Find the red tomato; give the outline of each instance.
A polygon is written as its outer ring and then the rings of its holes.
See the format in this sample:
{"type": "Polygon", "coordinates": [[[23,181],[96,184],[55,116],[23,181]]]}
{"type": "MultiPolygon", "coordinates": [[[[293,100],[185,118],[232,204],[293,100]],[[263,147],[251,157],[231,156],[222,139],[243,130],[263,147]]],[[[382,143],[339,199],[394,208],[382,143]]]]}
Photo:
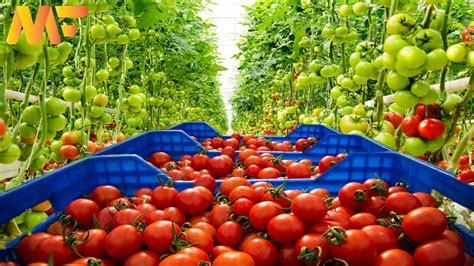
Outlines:
{"type": "Polygon", "coordinates": [[[232,251],[236,251],[235,249],[231,247],[223,246],[219,245],[214,247],[212,252],[211,255],[212,258],[215,258],[221,254],[227,252],[232,251]]]}
{"type": "Polygon", "coordinates": [[[474,42],[474,26],[470,25],[472,26],[468,26],[463,30],[462,34],[462,38],[463,42],[467,43],[471,43],[474,42]]]}
{"type": "Polygon", "coordinates": [[[59,151],[61,156],[67,159],[72,160],[80,156],[79,150],[76,146],[72,145],[64,145],[60,147],[60,151],[59,151]]]}
{"type": "Polygon", "coordinates": [[[238,160],[241,162],[245,162],[246,159],[251,156],[258,156],[258,152],[254,150],[250,149],[246,149],[242,151],[241,151],[238,156],[238,160]]]}
{"type": "Polygon", "coordinates": [[[143,187],[145,188],[141,188],[135,191],[134,195],[137,197],[139,197],[143,195],[147,195],[150,196],[154,193],[153,192],[150,188],[143,187]]]}
{"type": "Polygon", "coordinates": [[[396,129],[401,124],[403,119],[404,119],[403,115],[395,111],[391,112],[389,112],[384,114],[384,118],[388,120],[394,127],[396,129]]]}
{"type": "Polygon", "coordinates": [[[415,263],[413,257],[407,252],[400,249],[391,249],[385,251],[377,256],[374,266],[415,266],[415,263]]]}
{"type": "Polygon", "coordinates": [[[360,213],[355,214],[350,217],[351,227],[353,229],[361,229],[366,226],[376,224],[377,220],[377,217],[369,213],[360,212],[360,213]]]}
{"type": "Polygon", "coordinates": [[[275,168],[273,167],[265,167],[259,171],[257,175],[257,179],[275,179],[281,177],[281,175],[279,171],[275,168]]]}
{"type": "Polygon", "coordinates": [[[321,262],[325,261],[329,258],[330,244],[323,235],[319,234],[310,233],[305,235],[298,239],[295,245],[294,251],[297,256],[307,265],[317,265],[321,262]],[[307,252],[305,252],[304,248],[308,249],[316,253],[312,256],[308,256],[307,252]]]}
{"type": "Polygon", "coordinates": [[[175,205],[187,215],[197,215],[201,214],[207,210],[210,206],[212,204],[209,200],[204,193],[196,188],[190,188],[182,191],[177,194],[175,198],[175,205]]]}
{"type": "Polygon", "coordinates": [[[227,204],[216,204],[211,211],[209,215],[209,223],[216,228],[220,228],[218,227],[225,222],[230,220],[230,216],[232,212],[231,207],[227,204]]]}
{"type": "Polygon", "coordinates": [[[235,188],[239,186],[250,186],[250,184],[248,180],[244,178],[240,177],[232,177],[225,179],[222,183],[220,187],[220,192],[225,195],[228,196],[230,195],[231,191],[235,188]]]}
{"type": "Polygon", "coordinates": [[[148,250],[142,250],[144,251],[139,251],[136,253],[127,258],[127,259],[124,264],[124,266],[133,266],[137,265],[144,266],[154,266],[158,265],[159,261],[159,257],[155,252],[148,250]]]}
{"type": "Polygon", "coordinates": [[[356,229],[353,229],[345,231],[345,239],[343,243],[339,245],[331,245],[331,250],[330,252],[332,256],[345,260],[349,265],[354,266],[361,266],[372,265],[376,259],[377,253],[376,247],[370,238],[364,231],[356,229]]]}
{"type": "Polygon", "coordinates": [[[178,193],[178,192],[175,188],[166,186],[160,186],[156,188],[155,188],[152,195],[151,202],[157,209],[164,209],[168,207],[171,207],[175,205],[175,198],[178,193]]]}
{"type": "Polygon", "coordinates": [[[106,207],[108,203],[115,199],[120,198],[122,195],[119,189],[113,186],[107,185],[103,185],[97,187],[92,191],[90,196],[92,201],[96,202],[100,209],[101,208],[106,207]]]}
{"type": "Polygon", "coordinates": [[[305,227],[304,222],[295,215],[285,214],[281,214],[274,217],[268,222],[267,228],[267,232],[270,237],[277,242],[281,244],[286,244],[293,243],[303,235],[305,231],[305,227]]]}
{"type": "Polygon", "coordinates": [[[206,174],[205,175],[201,175],[195,179],[194,180],[193,187],[200,186],[207,188],[209,191],[213,192],[215,191],[217,186],[216,183],[215,179],[211,176],[206,174]]]}
{"type": "Polygon", "coordinates": [[[34,256],[36,248],[40,242],[48,238],[52,237],[52,235],[48,233],[44,233],[40,232],[41,233],[35,233],[25,237],[20,241],[18,246],[17,249],[17,253],[22,262],[26,263],[30,263],[33,262],[32,256],[33,257],[34,256]]]}
{"type": "Polygon", "coordinates": [[[198,222],[194,224],[193,223],[192,228],[202,229],[200,230],[202,230],[209,234],[212,238],[214,240],[215,240],[217,231],[216,230],[212,225],[206,222],[198,222]]]}
{"type": "Polygon", "coordinates": [[[130,225],[121,225],[112,230],[108,235],[105,242],[105,251],[109,257],[115,260],[122,260],[128,258],[128,257],[141,249],[143,242],[143,237],[141,232],[140,232],[134,227],[130,225]]]}
{"type": "Polygon", "coordinates": [[[400,192],[407,192],[407,189],[405,187],[399,186],[392,186],[394,187],[390,187],[388,191],[388,195],[395,194],[393,193],[400,192]]]}
{"type": "Polygon", "coordinates": [[[178,225],[169,221],[157,221],[147,226],[143,233],[143,237],[145,245],[151,250],[158,253],[158,254],[162,254],[169,253],[172,240],[174,239],[174,234],[180,234],[181,230],[178,225]]]}
{"type": "Polygon", "coordinates": [[[60,265],[64,264],[68,262],[72,261],[78,257],[71,248],[71,247],[66,244],[64,240],[63,236],[53,236],[44,239],[37,244],[35,249],[32,255],[32,261],[37,262],[48,262],[50,256],[51,250],[54,250],[53,255],[54,262],[60,265]]]}
{"type": "Polygon", "coordinates": [[[370,178],[372,179],[367,179],[363,184],[368,191],[367,192],[367,197],[376,196],[386,196],[388,192],[389,186],[387,182],[379,178],[370,178]]]}
{"type": "Polygon", "coordinates": [[[341,160],[334,156],[325,156],[319,161],[318,166],[321,174],[325,172],[335,165],[336,165],[338,161],[340,161],[341,160]]]}
{"type": "Polygon", "coordinates": [[[170,220],[170,217],[162,210],[157,210],[149,212],[145,217],[145,220],[148,225],[153,223],[154,222],[164,220],[170,220]]]}
{"type": "Polygon", "coordinates": [[[226,155],[230,157],[231,158],[235,158],[235,156],[236,152],[234,147],[232,146],[228,146],[224,147],[220,153],[220,155],[226,155]]]}
{"type": "Polygon", "coordinates": [[[255,266],[256,264],[252,257],[248,254],[244,252],[234,251],[229,251],[221,254],[215,258],[212,265],[215,266],[227,266],[231,265],[248,266],[255,266]]]}
{"type": "Polygon", "coordinates": [[[310,143],[309,140],[305,139],[300,139],[296,141],[295,146],[296,151],[304,151],[310,147],[310,143]]]}
{"type": "Polygon", "coordinates": [[[293,163],[289,165],[286,170],[286,176],[291,179],[294,178],[310,178],[311,176],[310,170],[309,169],[305,164],[299,163],[293,163]]]}
{"type": "Polygon", "coordinates": [[[370,213],[374,215],[379,218],[386,216],[387,213],[385,209],[385,200],[380,196],[373,196],[375,197],[371,197],[366,201],[365,201],[361,209],[362,212],[365,212],[370,213]]]}
{"type": "Polygon", "coordinates": [[[439,239],[431,240],[423,243],[417,247],[413,255],[415,261],[415,265],[419,266],[423,266],[460,265],[464,265],[465,258],[464,251],[460,248],[454,243],[445,238],[441,238],[439,239]]]}
{"type": "Polygon", "coordinates": [[[448,229],[446,229],[443,233],[443,237],[444,237],[458,246],[459,248],[464,250],[464,242],[462,238],[456,233],[455,232],[448,229]]]}
{"type": "Polygon", "coordinates": [[[277,203],[269,201],[264,201],[254,205],[251,209],[249,213],[249,220],[253,227],[257,230],[263,231],[267,229],[267,225],[272,218],[283,213],[282,206],[277,203]]]}
{"type": "Polygon", "coordinates": [[[123,209],[119,211],[113,216],[112,223],[113,227],[116,227],[120,225],[132,225],[136,222],[141,222],[145,220],[145,217],[143,213],[135,209],[123,209]]]}
{"type": "Polygon", "coordinates": [[[198,171],[202,169],[206,168],[209,158],[207,155],[203,154],[196,154],[192,157],[191,162],[191,166],[194,170],[198,171]]]}
{"type": "Polygon", "coordinates": [[[308,193],[318,196],[323,199],[329,198],[331,197],[330,192],[326,189],[321,188],[317,188],[312,190],[308,193]]]}
{"type": "Polygon", "coordinates": [[[362,231],[364,231],[374,243],[376,245],[377,253],[379,254],[385,251],[385,250],[394,249],[399,247],[398,240],[394,233],[389,229],[385,227],[378,225],[370,225],[363,228],[362,227],[362,231]]]}
{"type": "Polygon", "coordinates": [[[474,171],[469,169],[467,169],[462,171],[458,174],[457,179],[461,181],[461,182],[468,183],[474,182],[474,171]]]}
{"type": "Polygon", "coordinates": [[[200,262],[199,258],[186,254],[172,254],[164,259],[160,262],[159,266],[198,266],[200,262]]]}
{"type": "Polygon", "coordinates": [[[429,119],[425,119],[419,123],[418,128],[419,134],[424,138],[428,140],[434,140],[441,136],[442,136],[445,131],[445,126],[443,122],[441,120],[433,118],[427,118],[429,119]]]}
{"type": "Polygon", "coordinates": [[[403,219],[402,224],[402,228],[408,238],[412,241],[416,243],[423,243],[423,242],[439,238],[443,233],[447,227],[447,222],[446,215],[440,210],[436,208],[430,207],[420,207],[408,213],[403,219]]]}
{"type": "Polygon", "coordinates": [[[0,138],[3,138],[7,130],[7,126],[5,122],[1,117],[0,120],[0,138]]]}
{"type": "Polygon", "coordinates": [[[136,211],[137,210],[144,214],[145,216],[152,211],[157,210],[155,206],[151,204],[147,203],[142,203],[136,207],[136,211]]]}
{"type": "Polygon", "coordinates": [[[242,239],[244,234],[244,232],[240,224],[236,222],[230,221],[228,221],[219,226],[219,227],[216,234],[217,242],[221,245],[233,247],[236,247],[242,239]]]}
{"type": "Polygon", "coordinates": [[[276,264],[278,266],[303,266],[306,265],[299,260],[298,261],[297,255],[294,250],[294,244],[288,244],[286,245],[279,245],[278,256],[276,264]]]}
{"type": "Polygon", "coordinates": [[[179,226],[181,226],[185,223],[187,219],[185,214],[178,208],[174,207],[169,207],[163,210],[164,214],[167,218],[166,220],[168,220],[175,223],[179,226]]]}
{"type": "Polygon", "coordinates": [[[186,254],[198,259],[199,261],[204,262],[210,262],[210,259],[207,253],[201,249],[196,247],[190,246],[192,247],[186,247],[178,251],[177,254],[186,254]]]}
{"type": "Polygon", "coordinates": [[[388,212],[392,211],[399,215],[404,215],[417,208],[421,207],[421,202],[418,200],[419,199],[410,193],[406,192],[398,192],[388,196],[385,202],[385,206],[388,212]]]}
{"type": "Polygon", "coordinates": [[[291,204],[291,209],[292,213],[301,219],[306,222],[318,222],[323,219],[326,215],[328,210],[327,206],[323,199],[319,197],[309,193],[304,193],[299,195],[294,198],[291,204]]]}
{"type": "Polygon", "coordinates": [[[256,203],[258,199],[254,189],[248,186],[239,186],[235,188],[234,188],[229,195],[229,200],[232,201],[236,201],[234,200],[245,198],[249,200],[253,203],[256,203]]]}
{"type": "Polygon", "coordinates": [[[254,205],[253,202],[248,199],[244,198],[239,198],[241,199],[237,199],[234,203],[233,208],[234,213],[240,216],[246,216],[249,214],[250,210],[253,206],[254,205]]]}
{"type": "Polygon", "coordinates": [[[65,213],[72,216],[76,220],[78,224],[81,228],[88,228],[93,222],[93,216],[97,216],[99,209],[98,205],[94,201],[87,199],[78,199],[71,202],[66,208],[65,213]]]}
{"type": "Polygon", "coordinates": [[[90,229],[86,232],[80,232],[76,234],[77,240],[82,241],[87,239],[84,243],[76,244],[77,251],[84,257],[90,257],[101,258],[105,257],[105,245],[107,234],[104,230],[100,229],[90,229]]]}
{"type": "Polygon", "coordinates": [[[418,198],[421,203],[423,207],[437,207],[437,203],[435,198],[431,195],[427,193],[421,192],[420,192],[413,193],[413,195],[418,198]]]}
{"type": "MultiPolygon", "coordinates": [[[[194,246],[203,250],[207,253],[211,253],[214,246],[214,242],[211,236],[206,231],[196,228],[190,228],[185,231],[184,230],[184,234],[181,238],[186,239],[190,244],[190,245],[194,246]]],[[[217,237],[219,233],[218,231],[217,235],[217,237]]]]}
{"type": "Polygon", "coordinates": [[[277,259],[278,253],[277,247],[269,241],[265,239],[261,238],[256,238],[247,242],[243,248],[242,251],[250,255],[258,266],[270,266],[274,265],[277,259]]]}
{"type": "Polygon", "coordinates": [[[152,154],[149,160],[151,164],[152,164],[157,167],[161,167],[166,163],[171,161],[171,158],[167,153],[163,152],[157,152],[152,154]]]}
{"type": "Polygon", "coordinates": [[[418,131],[419,125],[422,120],[422,119],[420,116],[416,115],[413,116],[404,118],[401,125],[401,128],[404,134],[409,137],[414,137],[418,136],[419,132],[418,131]]]}
{"type": "Polygon", "coordinates": [[[365,192],[365,188],[362,184],[355,182],[350,182],[343,186],[340,190],[338,194],[338,197],[341,203],[341,205],[350,208],[355,211],[359,209],[363,206],[363,204],[367,199],[366,193],[365,192]]]}

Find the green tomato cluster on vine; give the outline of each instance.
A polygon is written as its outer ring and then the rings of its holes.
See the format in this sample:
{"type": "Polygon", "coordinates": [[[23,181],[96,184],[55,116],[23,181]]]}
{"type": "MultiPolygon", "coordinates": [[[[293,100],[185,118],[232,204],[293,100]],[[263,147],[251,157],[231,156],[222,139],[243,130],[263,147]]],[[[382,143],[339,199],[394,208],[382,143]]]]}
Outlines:
{"type": "Polygon", "coordinates": [[[132,27],[136,25],[136,19],[132,16],[124,16],[121,20],[122,28],[119,23],[115,21],[114,17],[110,15],[102,15],[101,21],[91,26],[90,31],[90,35],[92,40],[97,44],[102,44],[106,42],[115,42],[120,45],[127,45],[130,41],[134,41],[139,39],[141,34],[139,30],[135,28],[129,29],[127,33],[122,29],[125,27],[130,26],[132,27]]]}
{"type": "Polygon", "coordinates": [[[21,150],[19,146],[17,144],[13,143],[13,139],[11,134],[7,131],[7,125],[5,121],[1,118],[0,119],[0,163],[5,164],[10,164],[18,160],[21,155],[21,150]]]}

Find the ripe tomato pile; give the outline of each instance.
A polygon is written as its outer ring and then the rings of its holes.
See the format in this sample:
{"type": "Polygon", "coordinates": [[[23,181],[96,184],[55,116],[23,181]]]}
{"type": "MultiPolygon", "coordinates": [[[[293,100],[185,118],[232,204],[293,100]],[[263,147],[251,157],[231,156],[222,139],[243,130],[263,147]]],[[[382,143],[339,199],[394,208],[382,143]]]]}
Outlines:
{"type": "Polygon", "coordinates": [[[51,257],[56,265],[87,265],[92,262],[100,262],[104,265],[174,265],[216,265],[286,265],[339,265],[343,261],[352,266],[389,265],[464,265],[463,239],[449,229],[446,215],[436,207],[436,201],[429,193],[410,193],[402,186],[390,187],[384,180],[373,178],[361,183],[351,182],[343,186],[334,199],[326,189],[318,188],[309,191],[295,190],[285,190],[284,184],[276,187],[269,183],[259,182],[252,184],[243,177],[231,177],[223,181],[216,196],[212,193],[216,188],[216,183],[213,179],[203,185],[196,180],[193,187],[178,191],[171,186],[161,185],[152,190],[148,188],[138,189],[132,197],[125,196],[115,186],[103,185],[95,188],[88,198],[76,199],[67,206],[63,216],[45,232],[36,233],[26,237],[20,241],[17,251],[19,257],[23,263],[39,263],[31,265],[45,265],[51,257]]]}
{"type": "Polygon", "coordinates": [[[260,151],[295,151],[302,152],[306,150],[319,141],[314,137],[310,137],[306,139],[302,138],[296,141],[295,145],[288,141],[281,142],[275,141],[261,137],[256,137],[252,134],[246,134],[241,137],[240,134],[232,134],[231,138],[224,140],[220,137],[216,137],[212,139],[208,138],[203,141],[202,144],[207,150],[221,150],[231,146],[235,150],[239,150],[250,149],[260,151]]]}
{"type": "Polygon", "coordinates": [[[233,176],[263,179],[273,179],[283,177],[291,179],[296,178],[316,178],[336,164],[348,155],[344,153],[333,156],[328,155],[322,158],[315,166],[311,160],[304,159],[297,162],[293,160],[283,160],[281,155],[277,157],[273,154],[267,153],[259,154],[256,150],[250,149],[245,149],[241,150],[237,157],[237,161],[234,163],[233,159],[236,153],[233,147],[227,146],[221,150],[221,155],[211,158],[202,153],[182,156],[179,161],[172,161],[171,156],[164,152],[157,152],[151,155],[149,162],[169,175],[173,180],[222,179],[228,176],[233,176]]]}

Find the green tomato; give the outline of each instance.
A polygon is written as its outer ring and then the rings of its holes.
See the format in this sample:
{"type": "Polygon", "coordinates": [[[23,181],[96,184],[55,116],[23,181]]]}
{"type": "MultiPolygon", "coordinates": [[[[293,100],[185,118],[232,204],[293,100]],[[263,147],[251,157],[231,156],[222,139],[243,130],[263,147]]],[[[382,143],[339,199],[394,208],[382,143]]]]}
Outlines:
{"type": "Polygon", "coordinates": [[[416,22],[415,21],[412,17],[407,14],[400,13],[392,16],[387,20],[386,26],[387,32],[391,35],[404,35],[408,33],[414,26],[416,22]]]}
{"type": "Polygon", "coordinates": [[[372,63],[376,70],[380,70],[384,67],[383,62],[383,55],[380,55],[378,56],[374,59],[372,63]]]}
{"type": "Polygon", "coordinates": [[[415,107],[416,106],[418,102],[418,98],[409,91],[405,90],[401,90],[403,91],[397,91],[395,94],[394,99],[393,99],[395,103],[403,108],[407,108],[406,109],[415,107]]]}
{"type": "Polygon", "coordinates": [[[23,122],[18,127],[18,135],[22,138],[33,138],[37,135],[36,134],[37,131],[35,127],[27,123],[23,122]]]}
{"type": "Polygon", "coordinates": [[[111,115],[107,113],[103,113],[101,117],[100,116],[100,121],[104,124],[108,124],[112,122],[113,120],[111,115]]]}
{"type": "Polygon", "coordinates": [[[105,28],[101,25],[99,24],[95,24],[91,26],[90,31],[90,32],[92,39],[102,39],[107,37],[107,32],[105,28]]]}
{"type": "Polygon", "coordinates": [[[136,94],[141,92],[141,91],[140,87],[136,85],[131,85],[133,86],[130,86],[129,90],[131,94],[136,94]]]}
{"type": "Polygon", "coordinates": [[[104,94],[98,94],[93,97],[93,103],[98,106],[103,107],[107,105],[108,103],[108,97],[104,94]]]}
{"type": "Polygon", "coordinates": [[[92,106],[90,110],[90,113],[89,113],[91,117],[95,118],[99,118],[103,115],[104,111],[104,108],[100,106],[92,106]]]}
{"type": "Polygon", "coordinates": [[[426,145],[423,140],[419,139],[421,138],[411,137],[413,138],[407,138],[403,146],[403,150],[407,153],[413,156],[420,156],[424,155],[427,151],[426,145]]]}
{"type": "Polygon", "coordinates": [[[48,130],[56,132],[59,131],[63,130],[66,126],[67,120],[65,116],[61,115],[57,116],[52,116],[47,119],[48,130]]]}
{"type": "Polygon", "coordinates": [[[110,36],[112,38],[116,38],[122,31],[122,29],[116,25],[114,24],[110,24],[112,25],[107,25],[106,29],[108,36],[110,36]]]}
{"type": "Polygon", "coordinates": [[[439,98],[439,92],[436,90],[432,88],[431,87],[427,95],[421,98],[419,102],[423,104],[429,105],[433,104],[437,102],[439,98]]]}
{"type": "Polygon", "coordinates": [[[356,41],[358,39],[359,35],[355,30],[352,30],[344,37],[345,41],[345,42],[349,42],[350,43],[356,41]]]}
{"type": "Polygon", "coordinates": [[[46,108],[47,114],[53,116],[57,116],[64,113],[66,111],[67,107],[66,103],[60,99],[59,98],[51,97],[53,98],[49,98],[46,102],[46,108]]]}
{"type": "Polygon", "coordinates": [[[128,104],[132,107],[137,107],[141,105],[142,103],[142,97],[139,96],[141,95],[133,94],[135,95],[130,95],[128,98],[128,104]]]}
{"type": "Polygon", "coordinates": [[[110,59],[109,57],[108,65],[112,68],[116,68],[120,66],[120,60],[116,57],[111,57],[110,59]]]}
{"type": "Polygon", "coordinates": [[[50,147],[51,151],[59,154],[60,150],[60,149],[63,145],[62,141],[60,140],[55,140],[51,142],[50,147]]]}
{"type": "Polygon", "coordinates": [[[5,150],[9,149],[12,144],[12,138],[10,134],[5,134],[3,138],[0,138],[0,152],[7,151],[5,150]]]}
{"type": "Polygon", "coordinates": [[[448,62],[448,58],[445,51],[442,49],[435,49],[427,54],[427,60],[425,66],[426,69],[432,71],[440,70],[444,68],[447,64],[448,62]]]}
{"type": "Polygon", "coordinates": [[[338,37],[343,37],[349,33],[348,28],[345,26],[340,26],[335,29],[335,36],[338,37]]]}
{"type": "Polygon", "coordinates": [[[374,67],[371,63],[362,61],[364,62],[359,62],[355,67],[355,73],[360,76],[363,77],[367,78],[371,77],[374,73],[375,71],[374,67]]]}
{"type": "Polygon", "coordinates": [[[119,34],[121,35],[117,36],[116,40],[118,44],[123,45],[124,45],[128,44],[130,40],[127,34],[119,34]]]}
{"type": "Polygon", "coordinates": [[[343,115],[349,115],[353,113],[353,107],[349,106],[344,106],[346,107],[342,108],[341,113],[343,115]]]}
{"type": "Polygon", "coordinates": [[[344,4],[340,6],[339,10],[339,14],[343,17],[352,15],[352,10],[351,6],[347,4],[344,4]]]}
{"type": "Polygon", "coordinates": [[[108,71],[104,69],[101,69],[97,71],[95,77],[95,81],[99,83],[104,81],[108,79],[109,75],[109,72],[108,71]]]}
{"type": "Polygon", "coordinates": [[[354,67],[360,62],[361,62],[362,58],[361,60],[361,53],[359,52],[355,52],[350,55],[349,62],[352,67],[354,67]]]}
{"type": "Polygon", "coordinates": [[[428,94],[430,89],[430,85],[426,82],[421,80],[418,80],[413,83],[410,88],[411,93],[419,97],[423,97],[427,95],[428,94]]]}
{"type": "Polygon", "coordinates": [[[378,133],[373,139],[378,142],[392,149],[395,149],[396,147],[395,139],[393,135],[385,132],[380,132],[382,133],[378,133]]]}
{"type": "Polygon", "coordinates": [[[335,117],[333,113],[330,113],[323,121],[324,123],[328,125],[332,125],[334,123],[335,117]]]}
{"type": "Polygon", "coordinates": [[[453,45],[449,46],[446,52],[447,57],[450,61],[458,63],[462,62],[466,59],[467,53],[467,51],[464,45],[462,44],[455,44],[453,45]]]}
{"type": "Polygon", "coordinates": [[[360,116],[365,116],[367,113],[365,109],[365,105],[363,104],[359,104],[355,106],[353,110],[353,114],[360,116]]]}
{"type": "Polygon", "coordinates": [[[128,36],[130,40],[135,41],[133,40],[138,40],[140,38],[140,34],[141,35],[139,30],[137,29],[133,29],[129,30],[128,36]]]}
{"type": "Polygon", "coordinates": [[[380,132],[383,132],[388,133],[392,135],[394,134],[395,130],[395,129],[391,122],[390,122],[386,120],[384,120],[381,125],[380,132]]]}
{"type": "MultiPolygon", "coordinates": [[[[77,130],[81,130],[83,128],[82,125],[82,120],[83,119],[79,118],[74,121],[74,128],[77,130]]],[[[84,119],[84,124],[85,130],[90,130],[92,123],[90,122],[92,121],[87,118],[84,119]]]]}
{"type": "MultiPolygon", "coordinates": [[[[10,164],[14,162],[20,158],[21,152],[20,148],[15,144],[11,144],[7,149],[0,152],[0,163],[5,164],[10,164]]],[[[0,150],[2,146],[0,143],[0,150]]]]}
{"type": "Polygon", "coordinates": [[[398,73],[403,76],[408,77],[412,77],[416,76],[420,74],[422,70],[422,68],[415,69],[407,68],[406,68],[404,64],[403,64],[399,61],[398,60],[395,64],[395,68],[398,73]]]}
{"type": "Polygon", "coordinates": [[[392,56],[386,52],[385,51],[382,55],[382,60],[381,58],[382,64],[385,68],[386,68],[390,70],[394,70],[395,68],[395,61],[396,61],[395,57],[392,56]]]}
{"type": "Polygon", "coordinates": [[[61,55],[62,54],[70,54],[72,52],[73,46],[71,43],[64,41],[66,42],[61,42],[57,47],[61,55]]]}
{"type": "Polygon", "coordinates": [[[422,49],[427,52],[429,52],[435,49],[442,48],[443,46],[443,41],[440,32],[432,29],[423,29],[418,32],[415,36],[415,40],[416,46],[422,49]]]}
{"type": "Polygon", "coordinates": [[[462,102],[462,98],[460,95],[456,94],[448,94],[445,101],[443,102],[442,107],[444,112],[449,113],[453,111],[456,107],[456,106],[462,102]]]}
{"type": "Polygon", "coordinates": [[[341,118],[341,119],[339,123],[339,126],[342,133],[347,134],[352,131],[355,130],[361,131],[361,132],[365,133],[369,127],[369,124],[366,119],[362,117],[358,117],[355,115],[346,115],[341,118]]]}
{"type": "Polygon", "coordinates": [[[332,25],[331,24],[327,24],[323,27],[321,35],[325,38],[330,38],[334,36],[335,35],[335,31],[332,25]]]}
{"type": "Polygon", "coordinates": [[[403,114],[405,111],[405,109],[397,104],[396,103],[392,103],[389,107],[390,112],[391,111],[395,111],[403,114]]]}
{"type": "Polygon", "coordinates": [[[386,39],[383,45],[383,51],[387,53],[393,57],[396,57],[399,51],[403,48],[409,45],[409,43],[403,39],[400,35],[391,35],[386,38],[386,39]]]}
{"type": "Polygon", "coordinates": [[[22,54],[27,55],[38,55],[42,50],[42,46],[45,40],[44,35],[41,39],[40,43],[38,44],[30,44],[27,40],[25,33],[21,33],[15,46],[15,50],[22,54]]]}
{"type": "Polygon", "coordinates": [[[36,54],[26,54],[18,53],[16,59],[15,64],[16,68],[21,69],[26,69],[31,67],[36,63],[38,62],[38,55],[36,54]]]}
{"type": "Polygon", "coordinates": [[[342,80],[340,84],[343,88],[348,89],[350,89],[354,87],[355,85],[353,81],[352,80],[352,79],[346,77],[343,79],[342,80]]]}
{"type": "Polygon", "coordinates": [[[314,61],[311,61],[308,67],[309,71],[313,73],[319,73],[320,69],[321,71],[322,66],[319,64],[318,64],[316,60],[312,60],[314,61]]]}
{"type": "Polygon", "coordinates": [[[42,155],[40,155],[33,159],[30,165],[30,168],[35,170],[38,171],[42,170],[47,162],[47,157],[41,154],[42,155]]]}
{"type": "Polygon", "coordinates": [[[330,66],[326,66],[321,69],[320,74],[322,77],[327,78],[331,77],[336,76],[334,72],[334,69],[330,66]]]}
{"type": "Polygon", "coordinates": [[[346,96],[344,95],[343,95],[338,98],[337,97],[336,104],[337,106],[341,108],[345,107],[346,106],[350,103],[346,96]]]}
{"type": "Polygon", "coordinates": [[[387,86],[391,89],[396,91],[401,90],[407,88],[410,84],[410,82],[408,78],[401,75],[397,72],[392,70],[393,71],[389,71],[386,77],[387,86]]]}
{"type": "Polygon", "coordinates": [[[469,51],[467,54],[466,59],[466,63],[467,61],[468,66],[473,67],[474,67],[474,51],[469,51]]]}
{"type": "Polygon", "coordinates": [[[97,91],[96,87],[91,85],[87,85],[85,89],[86,98],[87,100],[91,100],[97,95],[97,91]]]}
{"type": "Polygon", "coordinates": [[[399,63],[405,67],[411,69],[417,69],[421,67],[426,63],[427,57],[426,52],[419,48],[415,46],[406,46],[404,47],[398,51],[397,56],[397,63],[399,63]]]}
{"type": "Polygon", "coordinates": [[[369,7],[366,3],[362,2],[355,2],[352,7],[352,12],[353,10],[354,14],[359,15],[367,13],[369,9],[369,7]]]}
{"type": "Polygon", "coordinates": [[[62,94],[63,97],[65,101],[76,103],[81,101],[81,92],[78,90],[74,88],[68,86],[64,88],[62,94]]]}
{"type": "MultiPolygon", "coordinates": [[[[366,83],[368,79],[368,78],[360,76],[356,74],[352,78],[353,82],[358,85],[362,85],[366,83]]],[[[351,90],[355,89],[354,88],[354,87],[358,89],[357,90],[361,87],[359,86],[353,86],[351,90]]]]}
{"type": "Polygon", "coordinates": [[[437,139],[429,141],[426,141],[426,148],[427,152],[435,152],[439,150],[443,147],[445,140],[443,137],[438,137],[437,139]]]}
{"type": "Polygon", "coordinates": [[[31,211],[32,212],[28,212],[25,219],[25,223],[29,230],[33,229],[34,227],[42,222],[48,218],[48,216],[45,212],[41,212],[31,211]]]}
{"type": "Polygon", "coordinates": [[[39,105],[31,105],[24,109],[22,113],[22,117],[23,121],[31,125],[33,125],[38,126],[40,122],[41,118],[41,109],[39,105]]]}

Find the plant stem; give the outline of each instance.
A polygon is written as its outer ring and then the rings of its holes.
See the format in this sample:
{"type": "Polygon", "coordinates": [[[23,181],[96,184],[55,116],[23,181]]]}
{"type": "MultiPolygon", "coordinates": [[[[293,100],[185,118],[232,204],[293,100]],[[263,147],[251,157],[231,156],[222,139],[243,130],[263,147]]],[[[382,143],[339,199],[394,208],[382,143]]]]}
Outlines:
{"type": "Polygon", "coordinates": [[[86,89],[88,82],[88,76],[90,71],[91,55],[92,44],[90,39],[89,34],[91,23],[91,19],[89,16],[87,19],[85,35],[85,42],[84,46],[86,54],[86,59],[84,71],[83,76],[81,91],[82,96],[81,99],[82,108],[81,117],[81,127],[83,131],[81,134],[81,143],[86,150],[87,147],[86,134],[84,134],[87,128],[86,127],[85,121],[87,113],[87,104],[86,89]]]}
{"type": "Polygon", "coordinates": [[[432,13],[434,9],[434,5],[433,4],[429,4],[427,9],[425,13],[425,16],[421,24],[424,29],[429,28],[429,27],[431,20],[432,13]]]}
{"type": "Polygon", "coordinates": [[[376,110],[376,118],[378,123],[382,122],[383,116],[383,109],[384,105],[383,98],[384,94],[383,91],[383,87],[386,70],[387,69],[382,69],[379,74],[377,80],[377,82],[375,86],[376,94],[375,102],[376,110]]]}
{"type": "MultiPolygon", "coordinates": [[[[449,20],[451,7],[452,3],[452,0],[447,0],[444,17],[443,19],[443,23],[441,31],[441,34],[443,42],[443,47],[445,51],[446,51],[448,47],[447,34],[449,20]]],[[[441,97],[445,97],[444,96],[446,92],[445,87],[446,78],[448,70],[448,65],[446,65],[443,69],[441,73],[440,80],[440,87],[441,97]]]]}
{"type": "Polygon", "coordinates": [[[474,125],[472,125],[457,145],[456,149],[455,149],[451,158],[449,161],[448,167],[448,171],[453,172],[456,170],[458,162],[461,156],[464,152],[471,144],[474,137],[474,125]]]}

